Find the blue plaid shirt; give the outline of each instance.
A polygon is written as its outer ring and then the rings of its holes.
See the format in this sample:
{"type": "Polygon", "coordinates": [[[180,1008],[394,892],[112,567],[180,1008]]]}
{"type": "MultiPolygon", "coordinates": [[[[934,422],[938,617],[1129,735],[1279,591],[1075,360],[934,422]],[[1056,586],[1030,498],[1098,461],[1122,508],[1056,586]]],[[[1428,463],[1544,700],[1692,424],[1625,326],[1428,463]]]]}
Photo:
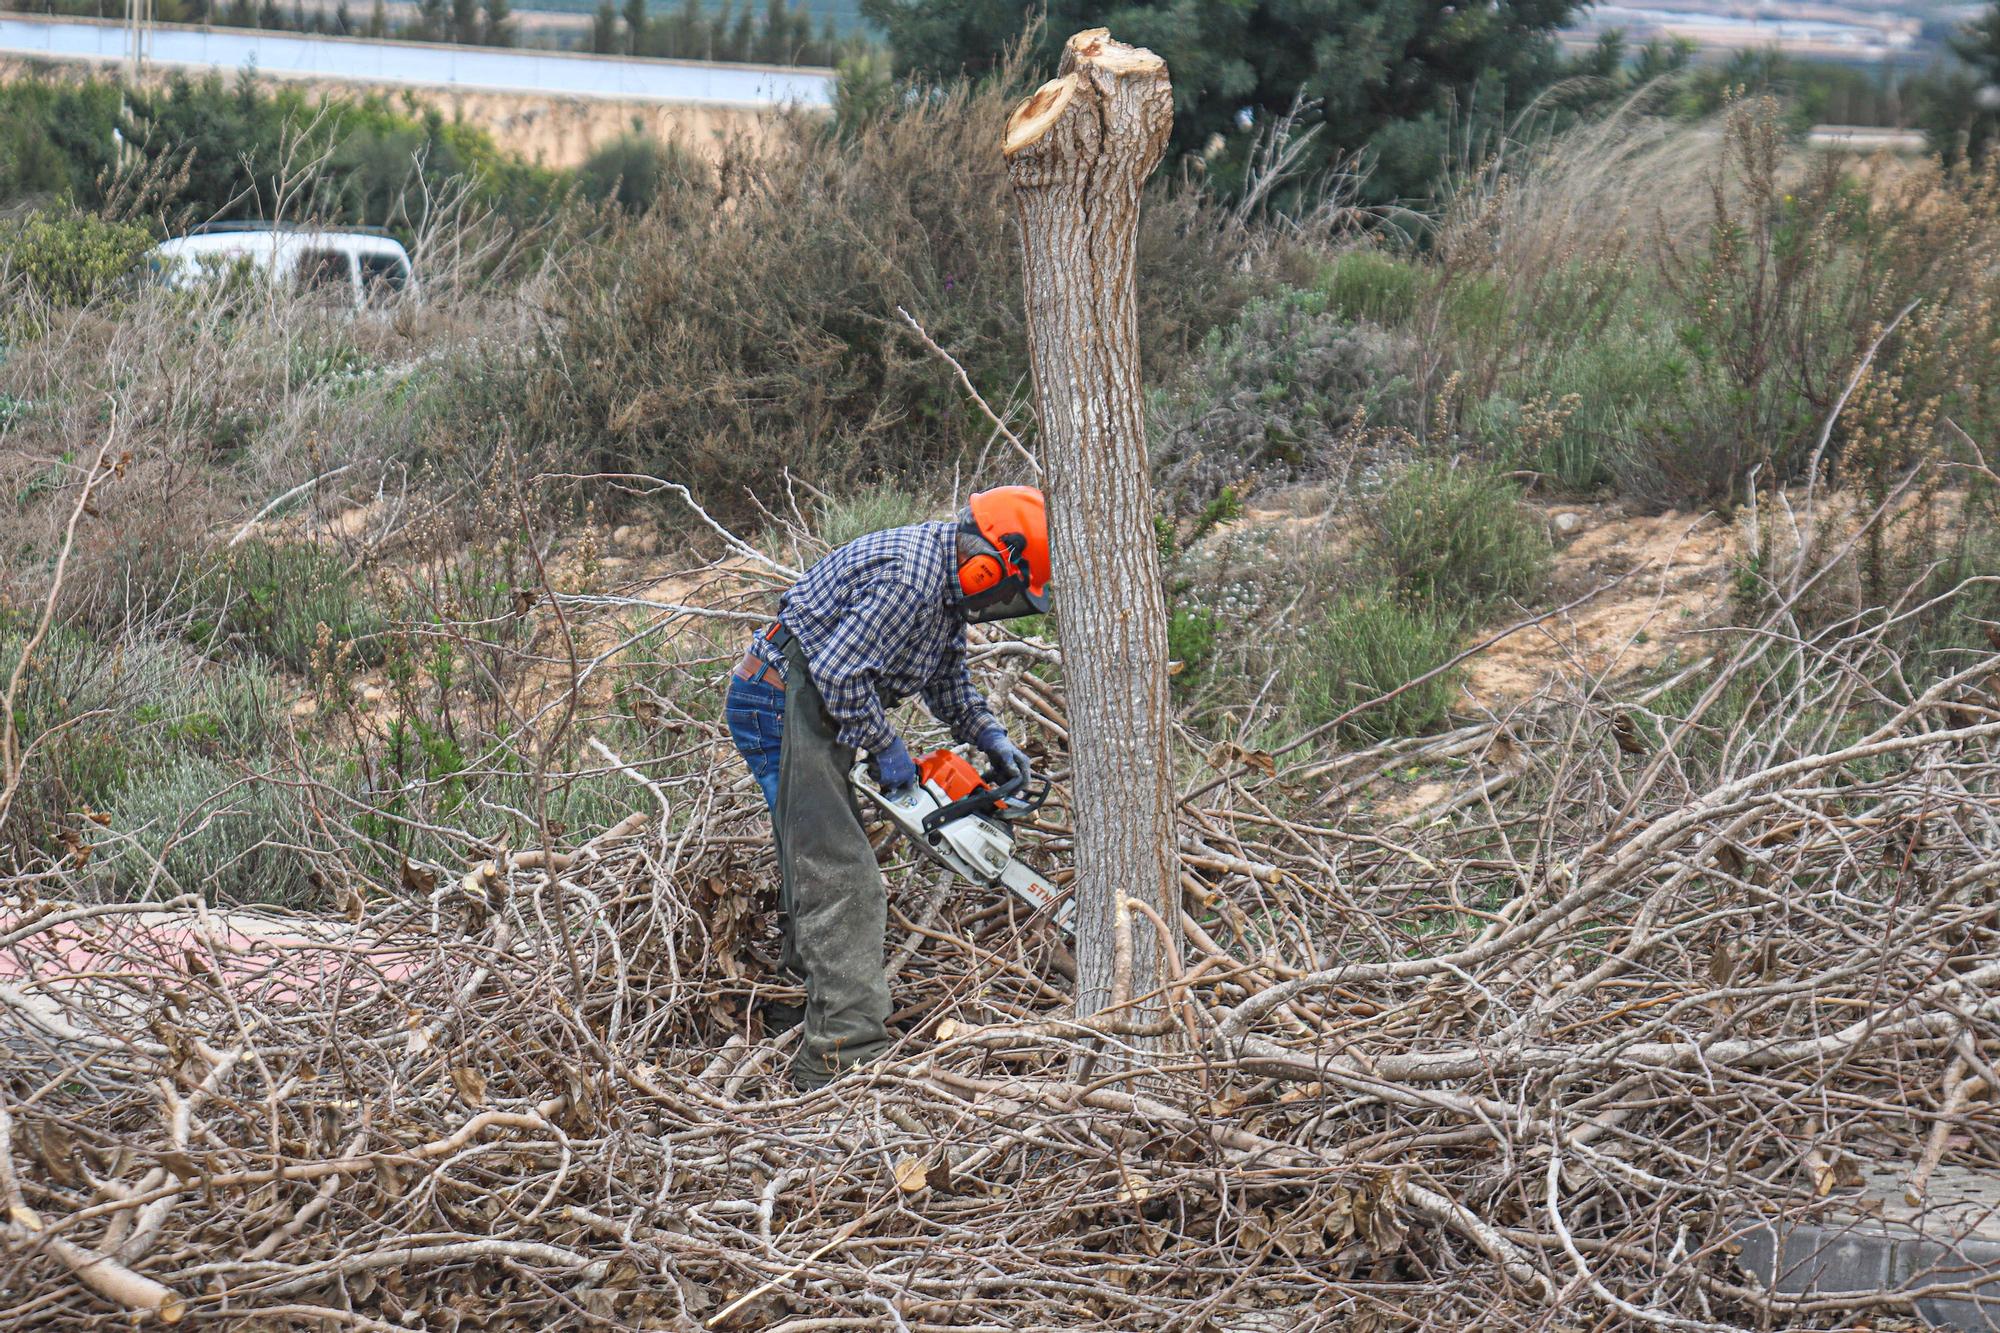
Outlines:
{"type": "MultiPolygon", "coordinates": [[[[968,676],[965,624],[951,611],[950,586],[956,575],[956,522],[938,521],[879,531],[846,544],[819,560],[782,599],[781,621],[800,639],[815,683],[838,726],[840,742],[878,755],[896,737],[885,710],[919,692],[928,708],[960,741],[976,743],[983,728],[1000,725],[968,676]]],[[[776,669],[787,671],[782,654],[776,669]]]]}

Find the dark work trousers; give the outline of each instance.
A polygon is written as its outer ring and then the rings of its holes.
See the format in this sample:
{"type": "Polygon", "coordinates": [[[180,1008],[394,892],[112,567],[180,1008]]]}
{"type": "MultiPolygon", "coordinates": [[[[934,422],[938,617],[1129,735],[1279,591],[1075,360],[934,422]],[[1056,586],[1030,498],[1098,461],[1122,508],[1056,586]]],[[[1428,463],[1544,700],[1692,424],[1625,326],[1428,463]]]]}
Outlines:
{"type": "MultiPolygon", "coordinates": [[[[821,1086],[846,1069],[879,1056],[891,1044],[886,1024],[891,1005],[882,950],[887,917],[885,887],[847,779],[856,751],[838,742],[836,725],[812,681],[803,649],[794,639],[786,647],[788,666],[773,818],[781,875],[779,906],[784,927],[783,968],[804,980],[806,999],[804,1028],[792,1071],[793,1081],[806,1089],[821,1086]]],[[[773,708],[780,701],[732,682],[728,719],[747,764],[763,786],[770,767],[768,719],[749,716],[773,708]]]]}

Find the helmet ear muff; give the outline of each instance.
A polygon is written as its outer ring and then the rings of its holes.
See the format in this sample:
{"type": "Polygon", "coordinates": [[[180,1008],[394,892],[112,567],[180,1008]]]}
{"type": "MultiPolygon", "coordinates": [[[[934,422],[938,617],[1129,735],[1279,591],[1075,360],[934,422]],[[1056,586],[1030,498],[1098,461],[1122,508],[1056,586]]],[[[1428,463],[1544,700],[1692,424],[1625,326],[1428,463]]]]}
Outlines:
{"type": "Polygon", "coordinates": [[[959,574],[960,586],[965,594],[974,595],[985,592],[996,586],[1006,574],[997,555],[980,554],[965,561],[960,565],[959,574]]]}
{"type": "Polygon", "coordinates": [[[958,574],[961,591],[967,596],[974,596],[994,589],[1007,575],[1008,571],[1003,554],[970,520],[969,515],[961,526],[961,552],[965,553],[959,564],[958,574]]]}

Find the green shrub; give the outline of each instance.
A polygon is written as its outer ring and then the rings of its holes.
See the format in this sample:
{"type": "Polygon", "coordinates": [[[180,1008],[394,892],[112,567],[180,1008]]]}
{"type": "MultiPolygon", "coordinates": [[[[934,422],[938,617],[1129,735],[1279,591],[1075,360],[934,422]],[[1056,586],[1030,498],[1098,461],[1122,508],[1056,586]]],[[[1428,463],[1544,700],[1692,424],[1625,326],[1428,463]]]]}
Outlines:
{"type": "Polygon", "coordinates": [[[364,665],[381,661],[385,649],[386,616],[368,593],[365,580],[352,571],[341,554],[316,544],[250,539],[220,554],[194,586],[190,632],[197,642],[239,640],[254,651],[299,673],[313,673],[327,665],[319,659],[330,651],[344,651],[351,662],[364,665]]]}
{"type": "Polygon", "coordinates": [[[1391,425],[1412,421],[1417,408],[1405,368],[1412,356],[1405,340],[1370,324],[1356,324],[1328,310],[1322,294],[1297,290],[1249,303],[1234,326],[1211,333],[1185,386],[1173,397],[1155,403],[1154,454],[1165,487],[1184,512],[1198,513],[1226,488],[1247,480],[1287,480],[1323,470],[1342,436],[1358,424],[1391,425]]]}
{"type": "Polygon", "coordinates": [[[1351,322],[1367,321],[1390,326],[1406,325],[1414,316],[1424,280],[1423,270],[1416,264],[1373,248],[1345,251],[1323,268],[1318,285],[1330,311],[1351,322]]]}
{"type": "MultiPolygon", "coordinates": [[[[1301,728],[1323,724],[1446,663],[1458,650],[1458,623],[1428,608],[1415,607],[1383,591],[1338,601],[1302,632],[1293,673],[1293,710],[1301,728]]],[[[1344,722],[1339,731],[1350,740],[1366,742],[1433,731],[1445,723],[1458,687],[1458,671],[1446,672],[1344,722]]]]}
{"type": "Polygon", "coordinates": [[[1171,660],[1181,663],[1186,672],[1195,673],[1205,666],[1214,653],[1220,624],[1214,611],[1199,606],[1176,606],[1171,614],[1168,626],[1168,652],[1171,660]]]}
{"type": "Polygon", "coordinates": [[[308,879],[312,859],[301,848],[311,842],[311,826],[297,789],[218,758],[183,752],[134,770],[112,798],[99,864],[111,891],[122,897],[163,897],[182,892],[200,892],[212,901],[305,904],[316,895],[308,879]]]}
{"type": "Polygon", "coordinates": [[[121,87],[111,80],[87,80],[74,84],[32,73],[0,83],[0,205],[26,200],[36,203],[85,199],[99,178],[110,174],[117,145],[112,134],[119,112],[121,87]]]}
{"type": "Polygon", "coordinates": [[[584,197],[592,202],[611,203],[631,213],[644,213],[663,197],[679,200],[707,185],[712,174],[705,163],[684,148],[642,134],[634,133],[619,136],[595,150],[578,169],[578,185],[584,197]]]}
{"type": "Polygon", "coordinates": [[[821,501],[817,535],[831,546],[837,547],[872,532],[922,522],[934,513],[933,507],[917,495],[885,485],[864,489],[844,499],[821,501]]]}
{"type": "MultiPolygon", "coordinates": [[[[6,846],[18,866],[68,854],[64,835],[96,838],[91,812],[116,814],[126,793],[153,771],[184,760],[220,761],[234,757],[260,758],[274,746],[284,704],[284,689],[263,665],[253,660],[218,665],[205,663],[185,645],[145,634],[127,633],[114,642],[97,640],[74,628],[58,626],[41,645],[25,676],[15,724],[27,757],[22,785],[5,826],[6,846]]],[[[0,638],[0,678],[11,674],[25,636],[17,629],[0,638]]]]}
{"type": "Polygon", "coordinates": [[[1432,462],[1414,464],[1397,475],[1382,492],[1362,507],[1365,522],[1364,549],[1382,562],[1402,592],[1411,599],[1477,614],[1503,601],[1529,599],[1544,585],[1551,559],[1550,543],[1541,527],[1522,505],[1517,486],[1485,467],[1432,462]]]}
{"type": "Polygon", "coordinates": [[[1466,423],[1471,435],[1517,465],[1542,474],[1562,490],[1581,494],[1609,484],[1627,495],[1650,498],[1664,493],[1657,465],[1662,443],[1696,406],[1688,357],[1669,331],[1642,328],[1637,310],[1631,321],[1586,339],[1552,340],[1519,377],[1510,378],[1503,391],[1469,408],[1466,423]]]}
{"type": "MultiPolygon", "coordinates": [[[[576,251],[552,304],[548,346],[498,381],[517,385],[517,401],[467,413],[460,438],[488,438],[504,420],[518,437],[573,450],[586,467],[674,476],[732,516],[750,510],[745,493],[770,487],[781,469],[836,493],[863,481],[922,486],[986,445],[991,429],[944,367],[895,316],[902,306],[959,360],[984,397],[1004,408],[1028,378],[1011,186],[990,141],[1009,99],[998,88],[919,99],[840,136],[818,119],[778,120],[754,156],[727,157],[715,171],[729,191],[728,206],[620,215],[576,251]]],[[[1147,194],[1138,246],[1139,327],[1151,374],[1173,376],[1213,324],[1233,318],[1255,281],[1243,275],[1243,248],[1192,186],[1167,182],[1147,194]]]]}
{"type": "Polygon", "coordinates": [[[81,306],[96,299],[122,281],[154,242],[151,232],[142,225],[109,221],[84,213],[55,214],[36,214],[0,228],[0,283],[12,278],[32,297],[58,306],[81,306]]]}

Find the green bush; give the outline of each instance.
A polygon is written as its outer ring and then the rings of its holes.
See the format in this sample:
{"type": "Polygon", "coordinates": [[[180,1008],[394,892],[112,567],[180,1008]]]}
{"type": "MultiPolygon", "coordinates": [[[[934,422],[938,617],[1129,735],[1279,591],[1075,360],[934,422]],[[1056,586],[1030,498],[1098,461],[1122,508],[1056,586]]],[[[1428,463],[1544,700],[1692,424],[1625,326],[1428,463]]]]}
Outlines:
{"type": "Polygon", "coordinates": [[[190,634],[199,644],[233,640],[294,671],[308,674],[325,669],[327,652],[344,650],[351,663],[366,665],[382,660],[388,621],[360,578],[339,553],[315,544],[250,539],[220,554],[195,584],[189,608],[190,634]]]}
{"type": "Polygon", "coordinates": [[[133,771],[111,800],[111,820],[103,837],[99,872],[114,894],[129,898],[199,892],[212,901],[305,904],[316,894],[309,881],[311,858],[303,849],[313,834],[297,789],[219,758],[184,752],[133,771]]]}
{"type": "Polygon", "coordinates": [[[1543,587],[1551,560],[1550,543],[1541,527],[1522,505],[1516,485],[1482,466],[1433,462],[1414,464],[1397,475],[1381,493],[1362,506],[1365,524],[1364,549],[1382,563],[1403,593],[1414,600],[1478,614],[1504,601],[1529,599],[1543,587]]]}
{"type": "MultiPolygon", "coordinates": [[[[1414,606],[1383,591],[1338,601],[1302,633],[1293,673],[1293,710],[1300,727],[1318,726],[1442,666],[1458,651],[1458,622],[1431,609],[1414,606]]],[[[1445,724],[1458,687],[1458,671],[1446,672],[1344,722],[1339,730],[1349,740],[1367,742],[1426,733],[1445,724]]]]}
{"type": "MultiPolygon", "coordinates": [[[[70,855],[69,839],[95,842],[100,836],[91,813],[111,816],[114,828],[137,828],[133,822],[119,823],[124,801],[161,769],[185,762],[222,762],[239,757],[259,761],[274,748],[285,701],[282,686],[261,663],[251,660],[219,665],[204,662],[186,646],[143,633],[128,633],[114,642],[100,641],[70,627],[58,627],[40,646],[25,676],[15,724],[27,757],[22,785],[5,825],[5,844],[16,866],[70,855]]],[[[18,628],[0,638],[0,679],[11,673],[25,638],[18,628]]]]}
{"type": "Polygon", "coordinates": [[[84,213],[37,214],[0,228],[0,284],[13,279],[29,296],[59,306],[81,306],[98,298],[126,277],[153,243],[151,231],[138,224],[113,222],[84,213]]]}
{"type": "Polygon", "coordinates": [[[288,172],[301,162],[321,161],[302,195],[293,179],[289,212],[340,222],[415,228],[433,206],[454,202],[453,178],[469,180],[478,201],[515,216],[541,216],[561,200],[571,176],[529,164],[498,149],[483,129],[380,96],[314,96],[297,87],[264,84],[248,73],[229,83],[214,75],[196,78],[176,74],[160,87],[133,87],[108,77],[59,86],[30,76],[0,84],[0,205],[60,199],[80,208],[155,213],[176,230],[197,221],[264,217],[288,172]]]}
{"type": "Polygon", "coordinates": [[[39,203],[86,200],[96,181],[112,169],[116,144],[111,132],[120,110],[120,88],[110,80],[89,80],[74,84],[30,74],[0,84],[0,204],[23,200],[39,203]]]}
{"type": "Polygon", "coordinates": [[[1322,471],[1343,435],[1358,424],[1391,425],[1413,421],[1417,408],[1405,368],[1412,356],[1405,340],[1370,324],[1357,324],[1327,309],[1323,294],[1296,290],[1250,303],[1234,325],[1211,333],[1187,382],[1176,395],[1154,403],[1154,458],[1165,488],[1184,512],[1198,513],[1226,488],[1246,480],[1281,481],[1322,471]]]}
{"type": "Polygon", "coordinates": [[[663,197],[680,200],[710,183],[711,173],[705,163],[684,148],[639,133],[624,134],[595,150],[578,169],[578,185],[584,197],[593,202],[613,204],[631,213],[643,213],[663,197]]]}
{"type": "Polygon", "coordinates": [[[934,513],[933,507],[918,496],[891,486],[880,486],[865,489],[845,499],[822,501],[819,507],[818,536],[830,546],[837,547],[872,532],[922,522],[934,513]]]}
{"type": "Polygon", "coordinates": [[[1198,672],[1209,661],[1215,650],[1220,624],[1214,611],[1198,606],[1176,606],[1171,614],[1168,626],[1168,651],[1170,659],[1181,664],[1187,673],[1198,672]]]}
{"type": "Polygon", "coordinates": [[[1658,466],[1662,443],[1698,409],[1688,355],[1669,331],[1644,328],[1642,311],[1634,311],[1631,321],[1588,338],[1551,340],[1520,376],[1510,378],[1504,390],[1469,408],[1467,422],[1472,435],[1518,466],[1541,473],[1564,491],[1583,494],[1608,484],[1629,495],[1649,497],[1666,494],[1658,466]]]}
{"type": "MultiPolygon", "coordinates": [[[[988,401],[1004,407],[1027,381],[1026,345],[1011,188],[990,139],[1007,108],[1002,89],[923,98],[841,135],[818,119],[779,120],[753,158],[727,158],[716,171],[731,191],[727,206],[621,215],[577,251],[553,304],[548,345],[517,369],[518,402],[470,417],[459,436],[482,436],[506,419],[518,435],[574,450],[586,467],[674,476],[729,513],[746,512],[745,492],[770,487],[782,468],[831,492],[866,483],[933,485],[940,469],[985,447],[991,429],[944,367],[895,316],[902,306],[957,358],[988,401]]],[[[1191,187],[1167,182],[1147,195],[1138,247],[1139,330],[1151,373],[1173,376],[1212,325],[1233,318],[1256,280],[1244,276],[1241,243],[1191,187]]]]}
{"type": "Polygon", "coordinates": [[[1415,315],[1424,280],[1423,270],[1416,264],[1373,248],[1345,251],[1324,267],[1317,283],[1330,311],[1351,322],[1367,321],[1390,326],[1404,325],[1415,315]]]}

